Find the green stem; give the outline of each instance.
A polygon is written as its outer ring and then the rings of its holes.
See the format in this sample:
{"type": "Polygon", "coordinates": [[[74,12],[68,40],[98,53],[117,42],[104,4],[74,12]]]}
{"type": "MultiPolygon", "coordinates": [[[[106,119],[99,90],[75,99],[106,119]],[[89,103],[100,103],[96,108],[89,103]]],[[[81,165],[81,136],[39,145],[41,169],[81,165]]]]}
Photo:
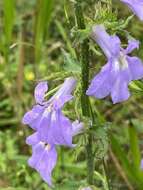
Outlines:
{"type": "MultiPolygon", "coordinates": [[[[82,81],[81,79],[82,88],[81,97],[81,101],[82,113],[84,117],[90,117],[90,105],[88,96],[86,95],[86,91],[88,87],[89,81],[89,41],[88,39],[84,39],[80,45],[80,56],[79,58],[82,65],[82,71],[81,75],[82,81]]],[[[87,165],[87,182],[91,185],[93,185],[93,179],[94,165],[94,161],[92,148],[93,140],[92,133],[90,132],[89,131],[87,145],[86,144],[87,165]]],[[[77,0],[75,4],[75,12],[78,29],[85,29],[85,24],[82,10],[81,5],[82,0],[77,0]]]]}

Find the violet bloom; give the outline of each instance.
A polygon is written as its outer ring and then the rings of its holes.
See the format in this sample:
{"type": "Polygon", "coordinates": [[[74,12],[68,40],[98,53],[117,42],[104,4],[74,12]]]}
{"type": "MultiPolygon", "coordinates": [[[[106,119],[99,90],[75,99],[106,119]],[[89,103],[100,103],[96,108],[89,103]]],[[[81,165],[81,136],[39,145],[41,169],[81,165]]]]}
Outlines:
{"type": "Polygon", "coordinates": [[[139,17],[139,19],[143,21],[143,0],[120,0],[123,2],[126,4],[127,4],[127,5],[133,12],[133,13],[139,17]]]}
{"type": "MultiPolygon", "coordinates": [[[[39,137],[38,132],[35,132],[35,133],[29,136],[26,140],[26,142],[27,144],[32,146],[32,155],[30,159],[28,160],[28,164],[38,172],[40,172],[39,173],[44,181],[48,183],[49,186],[52,186],[52,182],[51,178],[52,172],[56,164],[57,160],[57,154],[56,150],[55,145],[51,145],[40,141],[39,137]]],[[[72,136],[74,136],[80,133],[83,129],[83,124],[76,120],[76,121],[72,123],[72,136]]]]}
{"type": "Polygon", "coordinates": [[[52,172],[56,164],[57,160],[57,153],[54,145],[47,144],[39,140],[37,132],[27,138],[26,140],[27,144],[32,145],[32,153],[33,153],[31,157],[28,161],[29,166],[33,168],[38,171],[40,175],[44,181],[48,183],[49,186],[52,186],[52,183],[51,178],[52,172]]]}
{"type": "Polygon", "coordinates": [[[76,80],[72,77],[68,78],[67,78],[61,87],[55,94],[55,95],[51,97],[47,102],[45,99],[45,94],[48,89],[47,83],[46,82],[42,82],[37,85],[35,89],[35,97],[37,105],[33,106],[32,110],[26,113],[23,118],[23,123],[28,125],[32,128],[38,132],[39,139],[43,142],[50,144],[63,145],[72,146],[72,124],[70,120],[66,117],[63,115],[62,110],[61,110],[65,103],[71,100],[73,97],[71,93],[75,87],[76,83],[76,80]]]}
{"type": "Polygon", "coordinates": [[[108,60],[107,64],[106,65],[102,67],[101,71],[94,77],[87,91],[87,95],[94,96],[97,98],[101,99],[111,94],[112,100],[114,104],[120,102],[124,101],[128,99],[130,95],[130,93],[128,89],[128,84],[133,80],[141,79],[143,76],[143,66],[142,61],[137,57],[132,57],[127,55],[132,52],[134,49],[139,47],[139,42],[135,40],[129,40],[128,48],[124,49],[121,46],[121,44],[120,39],[116,36],[110,36],[105,30],[104,26],[102,25],[98,25],[93,27],[93,31],[92,35],[94,40],[96,41],[103,51],[106,56],[108,60]]]}

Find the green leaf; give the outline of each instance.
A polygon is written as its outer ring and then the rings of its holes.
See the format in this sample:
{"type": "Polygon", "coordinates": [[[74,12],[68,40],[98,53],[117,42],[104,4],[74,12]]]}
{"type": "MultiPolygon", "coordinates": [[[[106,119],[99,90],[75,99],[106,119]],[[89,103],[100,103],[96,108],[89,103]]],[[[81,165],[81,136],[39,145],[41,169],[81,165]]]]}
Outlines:
{"type": "Polygon", "coordinates": [[[63,66],[66,71],[75,72],[81,72],[81,66],[79,62],[68,53],[64,50],[62,48],[62,52],[64,57],[64,65],[63,66]]]}
{"type": "Polygon", "coordinates": [[[132,81],[129,85],[130,89],[135,93],[142,95],[143,93],[143,82],[141,81],[132,81]]]}
{"type": "Polygon", "coordinates": [[[134,127],[138,133],[143,133],[143,121],[142,121],[138,119],[131,119],[131,121],[134,127]]]}

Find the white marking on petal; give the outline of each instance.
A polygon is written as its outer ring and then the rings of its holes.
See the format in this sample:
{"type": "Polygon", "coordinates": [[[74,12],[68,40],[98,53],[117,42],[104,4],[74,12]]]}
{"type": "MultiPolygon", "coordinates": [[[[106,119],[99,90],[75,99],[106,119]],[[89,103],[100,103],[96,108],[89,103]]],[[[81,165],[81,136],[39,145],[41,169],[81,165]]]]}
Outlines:
{"type": "Polygon", "coordinates": [[[49,145],[48,143],[45,148],[45,150],[50,151],[51,147],[50,143],[49,145]]]}
{"type": "Polygon", "coordinates": [[[114,67],[115,71],[117,71],[124,70],[128,68],[128,63],[126,57],[126,55],[122,52],[120,52],[120,54],[117,60],[116,58],[114,61],[114,67]]]}
{"type": "Polygon", "coordinates": [[[114,63],[114,67],[115,71],[119,71],[120,69],[120,64],[118,60],[115,60],[114,63]]]}
{"type": "Polygon", "coordinates": [[[120,52],[119,60],[120,64],[121,71],[122,70],[123,70],[127,68],[128,68],[128,63],[126,57],[126,55],[122,52],[120,52]]]}
{"type": "Polygon", "coordinates": [[[41,141],[40,140],[39,144],[44,147],[45,145],[45,143],[41,141]]]}
{"type": "Polygon", "coordinates": [[[43,114],[43,117],[47,117],[50,112],[52,111],[52,107],[50,106],[47,107],[49,108],[46,108],[43,114]]]}
{"type": "Polygon", "coordinates": [[[56,121],[56,115],[54,111],[52,114],[51,120],[53,121],[56,121]]]}

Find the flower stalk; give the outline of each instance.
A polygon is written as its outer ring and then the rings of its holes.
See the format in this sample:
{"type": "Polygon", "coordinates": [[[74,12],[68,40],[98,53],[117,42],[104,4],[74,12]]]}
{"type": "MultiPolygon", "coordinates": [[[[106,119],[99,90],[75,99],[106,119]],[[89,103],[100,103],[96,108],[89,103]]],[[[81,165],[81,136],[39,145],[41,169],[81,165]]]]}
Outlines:
{"type": "MultiPolygon", "coordinates": [[[[86,95],[86,91],[88,87],[89,83],[89,40],[87,39],[85,39],[81,42],[80,47],[80,55],[79,59],[81,63],[82,67],[81,76],[81,84],[82,88],[81,95],[81,105],[82,113],[83,117],[89,117],[91,116],[90,111],[90,104],[88,96],[86,95]]],[[[88,181],[89,185],[93,185],[93,179],[94,165],[94,161],[92,148],[93,140],[92,133],[90,132],[89,131],[87,144],[86,146],[87,164],[87,183],[88,181]]],[[[81,5],[82,0],[77,0],[75,4],[75,13],[77,25],[78,29],[84,30],[85,28],[85,23],[82,10],[81,5]]]]}

